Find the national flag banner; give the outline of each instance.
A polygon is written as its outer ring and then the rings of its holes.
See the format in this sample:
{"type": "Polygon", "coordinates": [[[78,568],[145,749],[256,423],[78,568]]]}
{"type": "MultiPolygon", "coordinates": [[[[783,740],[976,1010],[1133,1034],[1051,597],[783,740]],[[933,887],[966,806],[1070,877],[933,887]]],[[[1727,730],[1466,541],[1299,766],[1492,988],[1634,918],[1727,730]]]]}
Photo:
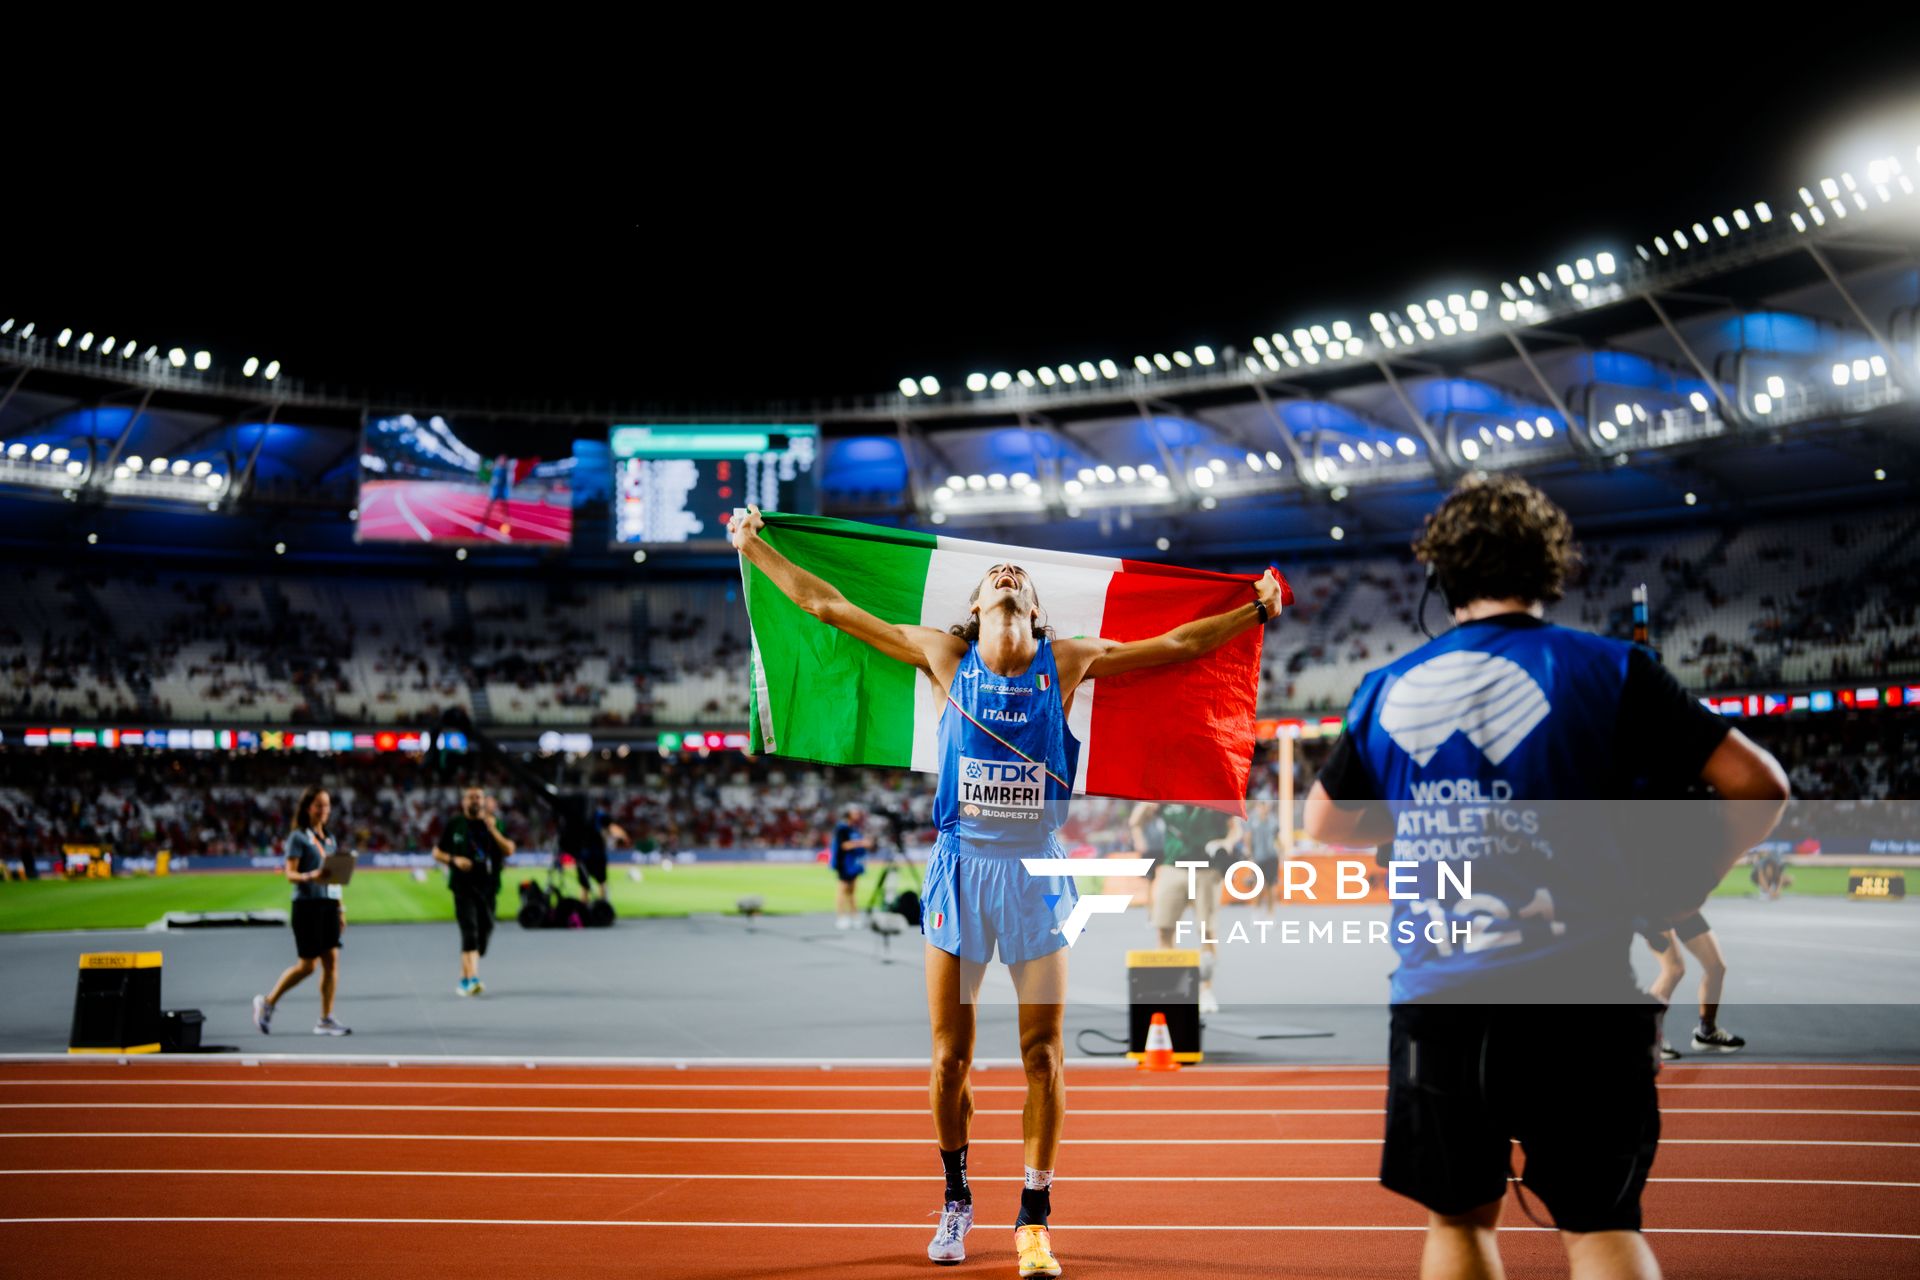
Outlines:
{"type": "MultiPolygon", "coordinates": [[[[1160,563],[974,541],[824,517],[766,512],[761,536],[770,546],[885,622],[947,628],[965,621],[972,591],[991,566],[1009,561],[1027,568],[1043,615],[1056,638],[1144,639],[1251,602],[1256,577],[1183,568],[1160,563]]],[[[939,695],[917,670],[807,615],[757,569],[742,559],[744,592],[751,628],[749,750],[822,763],[898,767],[936,773],[939,695]]],[[[1198,659],[1085,682],[1076,691],[1067,721],[1081,748],[1073,789],[1080,794],[1201,804],[1241,813],[1253,747],[1262,629],[1255,627],[1198,659]]],[[[1293,602],[1283,579],[1283,603],[1293,602]]]]}

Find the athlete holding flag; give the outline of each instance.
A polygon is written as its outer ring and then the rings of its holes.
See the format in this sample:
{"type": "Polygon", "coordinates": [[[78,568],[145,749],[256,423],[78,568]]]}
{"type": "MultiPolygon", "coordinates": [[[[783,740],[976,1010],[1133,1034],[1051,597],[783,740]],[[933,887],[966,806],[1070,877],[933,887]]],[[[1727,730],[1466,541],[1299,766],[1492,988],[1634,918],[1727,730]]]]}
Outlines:
{"type": "Polygon", "coordinates": [[[1020,1050],[1028,1081],[1023,1126],[1026,1173],[1014,1238],[1021,1276],[1059,1276],[1048,1230],[1050,1191],[1064,1113],[1062,1022],[1068,955],[1060,927],[1078,898],[1071,878],[1028,875],[1022,857],[1064,858],[1055,830],[1065,821],[1080,747],[1066,719],[1082,681],[1196,659],[1279,614],[1283,587],[1271,570],[1255,583],[1246,605],[1137,641],[1053,638],[1028,571],[1012,563],[994,564],[974,585],[963,622],[949,629],[886,622],[848,601],[833,585],[788,560],[760,537],[762,514],[751,507],[730,522],[730,540],[741,555],[807,614],[922,672],[943,702],[938,731],[940,769],[934,816],[938,835],[926,870],[923,909],[927,992],[932,1034],[931,1105],[946,1176],[945,1207],[928,1256],[941,1264],[962,1262],[974,1212],[966,1174],[976,999],[985,964],[996,956],[1008,965],[1019,1003],[1020,1050]]]}

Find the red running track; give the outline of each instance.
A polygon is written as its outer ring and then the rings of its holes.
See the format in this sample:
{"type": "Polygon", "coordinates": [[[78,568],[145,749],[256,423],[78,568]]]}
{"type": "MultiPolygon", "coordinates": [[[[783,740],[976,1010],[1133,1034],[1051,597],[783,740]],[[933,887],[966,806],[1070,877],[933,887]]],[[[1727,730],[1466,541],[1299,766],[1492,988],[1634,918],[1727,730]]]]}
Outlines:
{"type": "MultiPolygon", "coordinates": [[[[454,544],[568,544],[571,539],[571,509],[569,505],[551,506],[544,502],[509,499],[495,503],[488,514],[488,488],[476,483],[412,480],[366,480],[361,485],[357,537],[370,541],[415,541],[454,544]],[[483,514],[489,517],[476,531],[483,514]]],[[[555,495],[570,502],[565,489],[555,495]]]]}
{"type": "MultiPolygon", "coordinates": [[[[901,1070],[418,1067],[146,1060],[0,1064],[0,1252],[5,1274],[161,1278],[269,1274],[276,1280],[633,1274],[680,1278],[923,1277],[939,1183],[921,1072],[901,1070]]],[[[1201,1268],[1210,1275],[1369,1278],[1416,1274],[1424,1211],[1376,1186],[1384,1071],[1363,1069],[1201,1068],[1163,1077],[1095,1067],[1069,1069],[1069,1120],[1054,1200],[1056,1246],[1069,1275],[1132,1280],[1201,1268]]],[[[1886,1278],[1920,1272],[1920,1067],[1784,1067],[1745,1063],[1669,1067],[1662,1073],[1665,1135],[1645,1201],[1650,1238],[1670,1276],[1886,1278]]],[[[980,1221],[958,1274],[1013,1276],[1009,1234],[1021,1167],[1018,1072],[978,1070],[972,1170],[980,1221]]],[[[1510,1198],[1502,1242],[1511,1275],[1565,1273],[1557,1238],[1529,1222],[1510,1198]]]]}

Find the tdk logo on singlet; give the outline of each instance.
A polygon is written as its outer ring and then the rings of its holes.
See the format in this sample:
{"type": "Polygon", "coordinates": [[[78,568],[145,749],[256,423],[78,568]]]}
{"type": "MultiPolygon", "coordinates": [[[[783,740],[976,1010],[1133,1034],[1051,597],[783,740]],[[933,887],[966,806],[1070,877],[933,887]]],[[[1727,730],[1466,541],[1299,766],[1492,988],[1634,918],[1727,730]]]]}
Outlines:
{"type": "Polygon", "coordinates": [[[961,757],[959,774],[959,799],[963,802],[999,808],[1012,808],[1038,811],[1045,801],[1045,782],[1042,766],[1037,763],[999,761],[961,757]]]}
{"type": "Polygon", "coordinates": [[[1444,653],[1414,667],[1393,683],[1377,720],[1395,743],[1424,768],[1455,731],[1461,732],[1493,765],[1500,765],[1514,749],[1551,711],[1551,704],[1534,678],[1514,661],[1489,653],[1464,650],[1444,653]]]}

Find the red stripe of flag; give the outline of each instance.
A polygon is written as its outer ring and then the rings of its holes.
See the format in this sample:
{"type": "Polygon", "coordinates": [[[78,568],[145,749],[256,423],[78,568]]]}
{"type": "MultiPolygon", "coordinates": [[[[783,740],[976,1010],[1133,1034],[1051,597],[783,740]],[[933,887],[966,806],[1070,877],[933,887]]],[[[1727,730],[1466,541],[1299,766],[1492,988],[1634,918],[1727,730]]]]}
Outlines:
{"type": "MultiPolygon", "coordinates": [[[[1196,803],[1244,817],[1244,800],[1254,743],[1254,718],[1264,628],[1252,628],[1195,661],[1102,678],[1092,707],[1087,784],[1090,793],[1155,801],[1196,803]]],[[[1101,631],[1104,638],[1122,641],[1150,638],[1197,619],[1232,610],[1250,602],[1252,578],[1128,560],[1109,582],[1101,631]]],[[[1283,600],[1292,598],[1283,578],[1283,600]]]]}

